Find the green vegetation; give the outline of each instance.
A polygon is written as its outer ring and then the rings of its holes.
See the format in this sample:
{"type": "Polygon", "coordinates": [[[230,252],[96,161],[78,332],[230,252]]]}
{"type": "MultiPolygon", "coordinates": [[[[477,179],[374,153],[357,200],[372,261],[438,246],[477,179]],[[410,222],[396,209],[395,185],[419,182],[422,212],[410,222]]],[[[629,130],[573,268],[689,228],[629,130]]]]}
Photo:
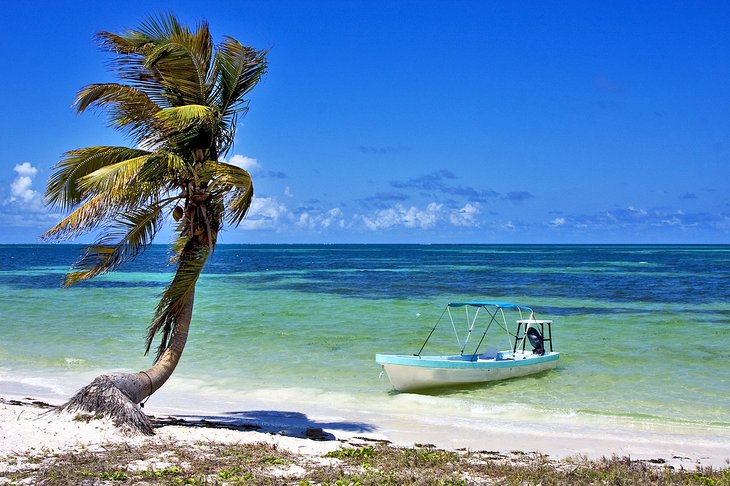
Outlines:
{"type": "Polygon", "coordinates": [[[143,446],[108,445],[101,452],[83,451],[43,456],[2,458],[0,464],[0,473],[0,484],[36,484],[57,485],[80,484],[175,484],[189,485],[280,484],[307,486],[406,485],[458,486],[463,485],[673,485],[730,486],[730,469],[701,468],[696,470],[675,469],[660,462],[633,461],[627,458],[612,457],[594,461],[579,457],[558,461],[539,454],[445,451],[430,447],[397,448],[383,445],[354,447],[346,446],[321,457],[292,454],[267,444],[240,444],[151,442],[143,446]]]}
{"type": "Polygon", "coordinates": [[[120,481],[125,481],[130,478],[125,472],[121,471],[114,471],[110,472],[102,471],[99,475],[99,479],[105,480],[120,481]]]}
{"type": "Polygon", "coordinates": [[[372,447],[360,447],[358,448],[349,448],[337,450],[329,453],[324,456],[328,458],[349,459],[349,458],[368,459],[372,457],[374,453],[375,449],[372,447]]]}

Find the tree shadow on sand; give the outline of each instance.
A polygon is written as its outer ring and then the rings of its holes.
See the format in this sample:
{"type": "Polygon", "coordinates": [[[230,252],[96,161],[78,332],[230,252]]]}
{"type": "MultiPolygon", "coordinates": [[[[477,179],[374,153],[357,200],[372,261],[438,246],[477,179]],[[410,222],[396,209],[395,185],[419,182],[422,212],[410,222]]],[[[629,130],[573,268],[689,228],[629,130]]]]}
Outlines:
{"type": "Polygon", "coordinates": [[[364,433],[376,431],[376,426],[364,422],[346,421],[319,421],[311,419],[304,413],[287,411],[265,410],[227,412],[219,415],[182,415],[164,418],[152,417],[153,427],[157,428],[172,425],[190,427],[200,427],[247,431],[253,430],[265,433],[317,440],[335,440],[336,436],[332,432],[364,433]]]}

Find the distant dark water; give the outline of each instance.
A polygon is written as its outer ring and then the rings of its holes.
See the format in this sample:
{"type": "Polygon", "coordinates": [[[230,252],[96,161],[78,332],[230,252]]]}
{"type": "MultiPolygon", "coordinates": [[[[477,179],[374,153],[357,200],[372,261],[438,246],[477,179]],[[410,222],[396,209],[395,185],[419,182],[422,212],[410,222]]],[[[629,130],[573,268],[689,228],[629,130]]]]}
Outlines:
{"type": "MultiPolygon", "coordinates": [[[[303,292],[326,293],[374,299],[427,298],[445,293],[507,297],[526,293],[555,298],[589,298],[608,302],[707,303],[730,297],[730,246],[680,246],[458,245],[220,245],[207,264],[205,274],[231,275],[261,288],[303,292]],[[294,273],[296,279],[281,278],[294,273]]],[[[0,274],[0,284],[38,288],[57,288],[63,280],[58,270],[69,267],[79,254],[81,247],[74,245],[0,245],[0,255],[7,271],[37,268],[35,275],[0,274]]],[[[123,267],[120,272],[166,273],[175,269],[167,265],[167,247],[154,245],[150,250],[123,267]]],[[[140,285],[144,282],[90,282],[82,285],[111,286],[140,285]]]]}

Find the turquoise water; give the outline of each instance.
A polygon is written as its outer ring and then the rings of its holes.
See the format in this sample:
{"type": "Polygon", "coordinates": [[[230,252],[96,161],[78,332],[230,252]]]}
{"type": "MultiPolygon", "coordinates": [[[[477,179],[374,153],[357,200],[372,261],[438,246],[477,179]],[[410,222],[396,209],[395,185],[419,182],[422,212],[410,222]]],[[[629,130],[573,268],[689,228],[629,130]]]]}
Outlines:
{"type": "MultiPolygon", "coordinates": [[[[306,390],[307,400],[332,400],[333,396],[352,403],[396,403],[397,394],[390,390],[373,358],[376,353],[415,353],[449,301],[471,299],[512,301],[534,307],[538,318],[553,319],[554,348],[562,354],[557,370],[537,376],[419,396],[435,412],[441,409],[495,410],[511,406],[537,414],[632,419],[668,424],[712,425],[730,431],[730,246],[671,246],[301,245],[261,246],[219,246],[199,284],[190,339],[173,381],[235,400],[254,393],[287,396],[306,390]]],[[[0,391],[20,382],[61,395],[70,393],[87,378],[112,369],[144,369],[151,361],[142,354],[146,327],[168,275],[165,247],[156,246],[121,271],[68,289],[60,288],[61,278],[80,251],[76,245],[0,246],[0,391]]]]}

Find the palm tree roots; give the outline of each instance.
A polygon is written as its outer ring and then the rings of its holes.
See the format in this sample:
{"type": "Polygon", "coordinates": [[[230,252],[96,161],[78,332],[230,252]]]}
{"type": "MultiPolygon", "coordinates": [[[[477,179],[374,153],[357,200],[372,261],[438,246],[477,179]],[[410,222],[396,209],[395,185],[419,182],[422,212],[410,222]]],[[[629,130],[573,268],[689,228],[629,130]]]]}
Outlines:
{"type": "Polygon", "coordinates": [[[155,435],[149,417],[142,411],[140,406],[130,399],[117,385],[119,375],[100,375],[89,384],[81,389],[67,402],[59,410],[71,413],[84,412],[109,418],[115,426],[122,429],[141,433],[147,435],[155,435]]]}

